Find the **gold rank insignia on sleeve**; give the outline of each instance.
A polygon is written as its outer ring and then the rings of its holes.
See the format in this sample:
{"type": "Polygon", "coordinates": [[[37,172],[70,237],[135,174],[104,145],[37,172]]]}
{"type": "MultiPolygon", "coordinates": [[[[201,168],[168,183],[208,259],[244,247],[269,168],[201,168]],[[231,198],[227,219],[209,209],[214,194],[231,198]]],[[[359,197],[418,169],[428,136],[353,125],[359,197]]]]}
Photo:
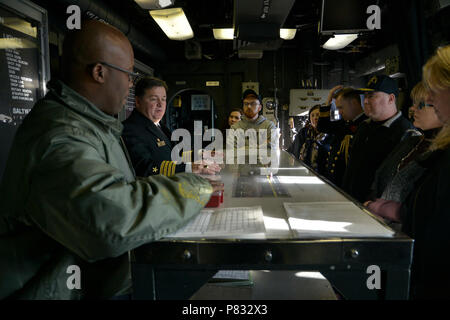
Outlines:
{"type": "Polygon", "coordinates": [[[160,174],[164,175],[169,177],[175,175],[176,163],[175,161],[164,161],[161,163],[160,170],[160,174]]]}
{"type": "Polygon", "coordinates": [[[157,143],[158,147],[161,147],[166,145],[164,140],[159,140],[161,139],[157,138],[157,143]]]}
{"type": "Polygon", "coordinates": [[[157,167],[153,167],[153,169],[152,169],[154,173],[158,172],[158,168],[157,167]]]}

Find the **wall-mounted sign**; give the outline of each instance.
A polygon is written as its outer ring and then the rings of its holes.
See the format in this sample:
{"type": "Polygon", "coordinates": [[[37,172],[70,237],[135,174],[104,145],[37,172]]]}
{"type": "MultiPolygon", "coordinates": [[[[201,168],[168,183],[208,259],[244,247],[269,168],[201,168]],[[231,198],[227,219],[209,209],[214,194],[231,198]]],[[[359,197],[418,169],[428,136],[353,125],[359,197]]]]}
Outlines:
{"type": "Polygon", "coordinates": [[[33,4],[29,1],[2,1],[0,3],[0,135],[0,182],[4,171],[8,155],[17,129],[38,100],[46,94],[46,84],[50,77],[48,42],[47,11],[33,4]]]}
{"type": "Polygon", "coordinates": [[[329,90],[307,89],[290,89],[290,95],[289,116],[296,116],[304,113],[308,110],[315,105],[320,105],[326,102],[328,96],[329,90]]]}
{"type": "Polygon", "coordinates": [[[206,86],[220,86],[220,82],[218,81],[207,81],[206,84],[206,86]]]}
{"type": "Polygon", "coordinates": [[[259,82],[242,82],[242,93],[243,93],[248,89],[254,90],[258,95],[259,93],[259,82]]]}

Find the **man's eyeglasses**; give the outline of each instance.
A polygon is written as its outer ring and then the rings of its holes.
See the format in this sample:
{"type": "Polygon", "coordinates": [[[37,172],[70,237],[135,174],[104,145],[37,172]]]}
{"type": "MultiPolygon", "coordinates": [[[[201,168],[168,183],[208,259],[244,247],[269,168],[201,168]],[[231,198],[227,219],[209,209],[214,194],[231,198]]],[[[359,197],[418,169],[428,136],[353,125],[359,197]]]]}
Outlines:
{"type": "Polygon", "coordinates": [[[109,67],[110,67],[128,74],[130,83],[131,82],[134,83],[136,79],[140,76],[140,74],[136,72],[132,72],[117,66],[103,61],[100,61],[96,62],[109,67]]]}
{"type": "Polygon", "coordinates": [[[260,102],[254,101],[252,102],[243,102],[243,105],[244,107],[249,106],[254,107],[260,104],[258,103],[260,102]]]}

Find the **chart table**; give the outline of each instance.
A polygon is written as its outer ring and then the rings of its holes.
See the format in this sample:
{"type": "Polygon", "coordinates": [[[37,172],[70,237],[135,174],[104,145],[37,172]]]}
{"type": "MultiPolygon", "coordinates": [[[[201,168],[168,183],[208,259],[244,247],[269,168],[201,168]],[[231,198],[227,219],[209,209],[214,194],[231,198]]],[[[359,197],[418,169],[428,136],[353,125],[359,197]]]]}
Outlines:
{"type": "Polygon", "coordinates": [[[199,214],[198,221],[194,221],[178,232],[158,241],[144,245],[132,251],[131,256],[132,261],[133,295],[135,299],[188,299],[219,270],[290,270],[319,271],[347,299],[408,299],[409,279],[412,259],[413,239],[391,229],[380,219],[375,217],[357,202],[284,151],[280,151],[275,166],[254,164],[226,165],[220,174],[225,186],[223,203],[217,208],[206,208],[199,214]],[[236,221],[238,212],[242,216],[239,224],[225,227],[225,221],[236,221]],[[250,224],[244,225],[242,219],[246,221],[253,219],[250,224]],[[265,226],[261,230],[260,218],[265,226]]]}

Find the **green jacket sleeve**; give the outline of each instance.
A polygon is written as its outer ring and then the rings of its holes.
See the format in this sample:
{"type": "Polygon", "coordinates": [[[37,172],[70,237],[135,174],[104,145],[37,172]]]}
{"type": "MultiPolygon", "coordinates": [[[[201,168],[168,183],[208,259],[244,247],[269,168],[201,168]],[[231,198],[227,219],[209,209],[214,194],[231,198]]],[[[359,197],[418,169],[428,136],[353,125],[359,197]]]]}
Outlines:
{"type": "Polygon", "coordinates": [[[101,148],[96,142],[82,135],[58,135],[53,137],[32,175],[27,209],[30,218],[41,230],[84,259],[91,262],[109,257],[115,257],[143,244],[160,238],[178,229],[199,212],[209,200],[212,188],[208,181],[195,175],[185,173],[171,177],[159,176],[139,179],[133,182],[127,182],[123,172],[105,161],[101,148]]]}

